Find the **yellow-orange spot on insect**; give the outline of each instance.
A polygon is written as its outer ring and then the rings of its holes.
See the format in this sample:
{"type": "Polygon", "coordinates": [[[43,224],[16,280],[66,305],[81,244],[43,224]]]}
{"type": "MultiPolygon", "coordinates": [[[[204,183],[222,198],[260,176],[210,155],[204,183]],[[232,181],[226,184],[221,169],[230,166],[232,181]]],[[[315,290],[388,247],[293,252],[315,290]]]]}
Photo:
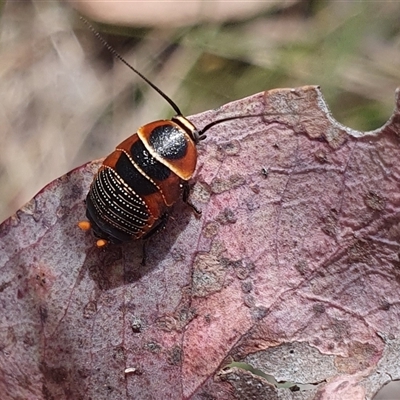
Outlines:
{"type": "Polygon", "coordinates": [[[102,247],[106,246],[108,243],[108,241],[103,239],[98,239],[96,243],[97,247],[101,248],[102,247]]]}
{"type": "Polygon", "coordinates": [[[91,223],[88,221],[79,221],[78,224],[77,224],[80,229],[84,231],[87,231],[91,229],[91,223]]]}

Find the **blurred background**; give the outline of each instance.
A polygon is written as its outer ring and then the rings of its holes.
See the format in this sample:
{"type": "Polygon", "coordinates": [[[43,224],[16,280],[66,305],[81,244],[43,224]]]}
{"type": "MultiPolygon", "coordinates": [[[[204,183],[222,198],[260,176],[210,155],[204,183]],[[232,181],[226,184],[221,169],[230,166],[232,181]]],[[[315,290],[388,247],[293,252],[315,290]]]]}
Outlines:
{"type": "MultiPolygon", "coordinates": [[[[355,129],[373,130],[385,123],[393,109],[395,90],[400,84],[400,2],[334,1],[245,1],[237,2],[215,1],[104,2],[76,1],[67,2],[26,0],[1,2],[0,47],[0,188],[0,221],[10,216],[49,182],[87,161],[105,156],[121,141],[135,132],[138,126],[159,118],[170,117],[173,113],[168,104],[106,50],[79,18],[80,12],[90,20],[113,47],[171,97],[178,104],[185,115],[191,115],[258,92],[278,87],[294,87],[312,84],[319,84],[337,120],[355,129]]],[[[400,394],[388,386],[375,399],[400,399],[400,394]]]]}

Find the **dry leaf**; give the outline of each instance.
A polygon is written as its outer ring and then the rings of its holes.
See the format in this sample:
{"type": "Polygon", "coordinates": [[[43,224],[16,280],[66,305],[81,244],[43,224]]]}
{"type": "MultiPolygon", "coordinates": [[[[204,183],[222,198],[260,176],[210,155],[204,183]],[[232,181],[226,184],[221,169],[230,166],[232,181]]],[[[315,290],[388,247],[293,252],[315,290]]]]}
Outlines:
{"type": "Polygon", "coordinates": [[[392,379],[399,379],[400,223],[399,109],[382,129],[364,134],[339,125],[330,115],[318,88],[281,89],[262,93],[190,118],[200,128],[214,119],[234,115],[265,113],[264,118],[250,118],[217,125],[199,147],[199,157],[192,200],[204,212],[198,220],[182,202],[175,209],[166,230],[149,241],[147,267],[141,267],[141,243],[132,243],[97,250],[93,238],[75,227],[85,214],[84,199],[99,162],[91,162],[50,183],[35,198],[0,227],[1,374],[0,389],[3,399],[309,399],[371,399],[378,389],[392,379]]]}

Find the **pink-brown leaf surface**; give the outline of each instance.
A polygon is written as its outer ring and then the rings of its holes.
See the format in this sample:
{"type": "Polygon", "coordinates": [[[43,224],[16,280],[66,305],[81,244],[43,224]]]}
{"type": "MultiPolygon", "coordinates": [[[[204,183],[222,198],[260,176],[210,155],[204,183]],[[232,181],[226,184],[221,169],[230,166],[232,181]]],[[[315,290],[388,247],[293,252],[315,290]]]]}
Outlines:
{"type": "Polygon", "coordinates": [[[400,379],[399,355],[400,315],[400,161],[400,127],[398,107],[384,128],[364,134],[339,125],[330,115],[317,86],[265,92],[190,118],[199,127],[225,116],[263,113],[266,117],[241,119],[215,126],[201,145],[191,199],[203,212],[197,219],[186,205],[178,203],[166,230],[149,240],[147,266],[141,267],[142,244],[134,242],[102,249],[95,248],[93,236],[78,229],[75,223],[85,218],[84,198],[100,161],[90,162],[51,183],[20,211],[0,226],[0,290],[1,312],[0,343],[0,398],[6,399],[371,399],[378,389],[392,379],[400,379]],[[265,373],[279,382],[287,382],[292,389],[268,382],[265,373]],[[245,364],[255,369],[242,369],[245,364]]]}

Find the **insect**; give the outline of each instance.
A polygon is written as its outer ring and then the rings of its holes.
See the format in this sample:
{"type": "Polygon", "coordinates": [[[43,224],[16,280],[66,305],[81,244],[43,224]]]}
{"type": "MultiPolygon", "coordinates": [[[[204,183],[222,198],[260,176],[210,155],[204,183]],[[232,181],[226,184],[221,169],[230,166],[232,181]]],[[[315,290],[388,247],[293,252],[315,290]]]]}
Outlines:
{"type": "MultiPolygon", "coordinates": [[[[86,216],[89,221],[79,221],[78,226],[83,230],[91,230],[96,238],[98,247],[103,247],[110,243],[116,244],[132,240],[147,239],[165,227],[169,217],[171,208],[181,197],[197,214],[201,214],[189,200],[189,181],[195,171],[197,159],[196,145],[206,138],[205,132],[215,125],[223,122],[249,116],[233,116],[214,121],[199,130],[183,115],[177,105],[163,92],[117,53],[86,20],[82,19],[107,49],[155,90],[169,103],[176,113],[171,119],[151,122],[141,127],[131,136],[118,145],[114,151],[104,160],[93,180],[86,198],[86,216]]],[[[145,243],[144,241],[142,265],[145,263],[145,243]]]]}

